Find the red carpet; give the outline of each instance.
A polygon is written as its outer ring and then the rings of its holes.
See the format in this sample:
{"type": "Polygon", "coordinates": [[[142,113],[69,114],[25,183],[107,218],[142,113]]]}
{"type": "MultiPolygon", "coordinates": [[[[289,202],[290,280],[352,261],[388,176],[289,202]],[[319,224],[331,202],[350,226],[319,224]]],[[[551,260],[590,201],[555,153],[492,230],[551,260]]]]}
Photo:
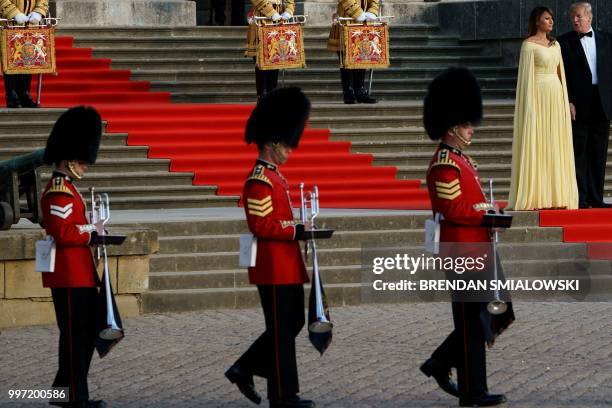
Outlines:
{"type": "MultiPolygon", "coordinates": [[[[172,104],[169,92],[152,92],[147,81],[130,81],[130,70],[110,70],[111,59],[92,58],[92,48],[73,48],[73,37],[56,37],[56,50],[58,75],[44,75],[41,103],[42,107],[67,107],[79,104],[88,104],[96,107],[108,123],[107,131],[113,133],[128,133],[128,145],[143,145],[149,147],[149,157],[171,159],[170,171],[193,172],[195,185],[216,185],[220,195],[240,195],[243,184],[256,158],[256,148],[245,146],[243,140],[244,126],[253,105],[172,104]]],[[[396,180],[396,167],[372,166],[373,156],[369,154],[352,154],[350,142],[330,141],[329,129],[306,129],[298,150],[293,153],[282,171],[291,185],[295,207],[298,203],[298,182],[305,182],[309,189],[314,183],[319,186],[322,207],[335,208],[426,209],[430,208],[427,190],[420,187],[419,180],[396,180]]],[[[32,90],[36,90],[36,79],[33,79],[32,90]]]]}
{"type": "Polygon", "coordinates": [[[580,210],[546,210],[540,211],[540,226],[547,227],[563,227],[563,238],[564,242],[584,242],[588,243],[588,254],[590,259],[608,259],[612,260],[612,209],[584,209],[580,210]]]}

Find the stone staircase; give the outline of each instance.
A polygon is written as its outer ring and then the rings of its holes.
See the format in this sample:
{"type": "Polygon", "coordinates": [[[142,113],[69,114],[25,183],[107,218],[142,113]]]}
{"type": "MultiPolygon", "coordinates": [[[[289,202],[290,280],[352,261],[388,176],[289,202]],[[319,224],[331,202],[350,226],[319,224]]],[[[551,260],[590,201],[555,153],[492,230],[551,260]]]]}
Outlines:
{"type": "MultiPolygon", "coordinates": [[[[154,28],[88,29],[66,28],[61,33],[76,36],[75,46],[93,47],[95,57],[113,58],[113,68],[133,70],[133,79],[152,81],[154,90],[172,91],[174,101],[201,102],[254,102],[254,76],[252,59],[243,57],[246,27],[190,27],[188,28],[160,29],[154,28]]],[[[391,69],[375,71],[373,87],[375,96],[390,100],[418,99],[424,95],[427,83],[423,78],[432,78],[448,65],[467,65],[474,69],[481,79],[485,95],[495,98],[513,97],[515,69],[500,67],[501,55],[485,55],[482,47],[461,44],[457,37],[439,35],[437,27],[425,25],[408,26],[392,26],[390,30],[391,69]]],[[[285,84],[301,86],[313,101],[326,101],[341,100],[341,92],[337,56],[325,49],[330,27],[305,27],[306,69],[288,70],[285,74],[285,84]]]]}
{"type": "MultiPolygon", "coordinates": [[[[108,133],[103,135],[97,163],[89,169],[86,182],[83,186],[93,186],[100,191],[108,192],[111,198],[113,208],[118,209],[148,208],[201,207],[235,206],[239,197],[216,195],[216,186],[192,186],[193,173],[169,172],[169,160],[147,158],[148,147],[126,146],[127,134],[108,133]]],[[[64,109],[12,110],[0,109],[0,160],[5,160],[14,156],[27,153],[45,146],[46,140],[55,121],[64,109]]],[[[50,176],[50,167],[42,167],[42,178],[45,183],[50,176]]],[[[86,189],[82,188],[83,196],[88,197],[86,189]]]]}
{"type": "MultiPolygon", "coordinates": [[[[193,220],[192,222],[148,222],[137,226],[158,229],[160,238],[160,252],[151,258],[149,291],[143,295],[143,307],[146,312],[183,311],[216,308],[241,308],[257,306],[259,301],[255,287],[249,284],[247,270],[238,268],[238,248],[239,234],[247,232],[244,219],[193,220]]],[[[363,245],[398,248],[398,253],[409,252],[421,254],[424,220],[430,216],[425,211],[395,214],[391,213],[365,216],[359,214],[323,215],[318,225],[337,230],[331,240],[318,240],[320,268],[330,302],[334,305],[360,304],[371,292],[361,284],[371,278],[372,273],[361,269],[363,245]]],[[[551,278],[563,276],[577,276],[573,267],[589,268],[590,275],[580,277],[599,290],[611,290],[612,284],[608,261],[586,261],[586,244],[561,244],[562,232],[560,228],[538,228],[536,213],[516,213],[514,227],[503,234],[500,246],[505,272],[508,277],[551,278]]]]}

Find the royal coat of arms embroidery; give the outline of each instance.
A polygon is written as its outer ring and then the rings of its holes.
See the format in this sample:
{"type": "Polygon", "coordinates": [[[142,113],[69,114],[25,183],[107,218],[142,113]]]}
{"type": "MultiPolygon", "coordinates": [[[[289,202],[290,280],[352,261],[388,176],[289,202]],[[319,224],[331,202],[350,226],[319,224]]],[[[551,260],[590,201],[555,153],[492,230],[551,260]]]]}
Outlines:
{"type": "Polygon", "coordinates": [[[343,26],[343,39],[342,62],[344,68],[351,69],[389,68],[389,46],[388,27],[386,24],[368,25],[363,25],[349,25],[343,26]]]}
{"type": "Polygon", "coordinates": [[[16,27],[6,27],[2,29],[1,43],[2,53],[2,69],[5,74],[29,74],[52,73],[56,73],[55,48],[55,27],[34,27],[30,28],[16,27]]]}
{"type": "Polygon", "coordinates": [[[301,24],[283,24],[281,25],[266,25],[258,27],[258,45],[256,62],[259,69],[262,70],[300,68],[306,67],[305,61],[303,41],[303,32],[301,24]]]}

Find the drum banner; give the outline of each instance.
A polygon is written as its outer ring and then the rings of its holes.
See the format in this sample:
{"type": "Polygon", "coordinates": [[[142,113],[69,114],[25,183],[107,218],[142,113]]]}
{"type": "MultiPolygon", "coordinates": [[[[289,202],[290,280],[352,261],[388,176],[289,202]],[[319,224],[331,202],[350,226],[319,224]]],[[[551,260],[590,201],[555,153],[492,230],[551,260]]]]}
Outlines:
{"type": "Polygon", "coordinates": [[[352,69],[388,68],[390,64],[389,61],[389,37],[387,24],[373,25],[351,25],[343,26],[343,62],[343,68],[352,69]]]}
{"type": "Polygon", "coordinates": [[[264,70],[283,69],[302,68],[306,66],[305,61],[302,24],[284,24],[282,25],[266,25],[258,27],[258,42],[256,62],[259,69],[264,70]]]}
{"type": "Polygon", "coordinates": [[[25,74],[56,73],[55,46],[55,27],[6,27],[2,29],[1,41],[2,57],[2,69],[5,74],[25,74]]]}

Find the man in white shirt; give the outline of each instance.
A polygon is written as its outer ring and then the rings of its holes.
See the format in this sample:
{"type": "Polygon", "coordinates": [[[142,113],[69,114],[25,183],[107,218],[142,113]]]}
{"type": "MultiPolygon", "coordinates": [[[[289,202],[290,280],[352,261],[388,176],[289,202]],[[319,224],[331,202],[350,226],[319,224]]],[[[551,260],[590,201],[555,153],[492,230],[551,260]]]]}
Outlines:
{"type": "Polygon", "coordinates": [[[569,12],[574,30],[562,35],[558,39],[561,46],[565,69],[572,121],[573,140],[577,182],[579,191],[579,208],[597,208],[612,207],[604,202],[604,186],[610,123],[612,116],[612,40],[610,34],[592,28],[592,6],[587,2],[573,3],[569,12]]]}

